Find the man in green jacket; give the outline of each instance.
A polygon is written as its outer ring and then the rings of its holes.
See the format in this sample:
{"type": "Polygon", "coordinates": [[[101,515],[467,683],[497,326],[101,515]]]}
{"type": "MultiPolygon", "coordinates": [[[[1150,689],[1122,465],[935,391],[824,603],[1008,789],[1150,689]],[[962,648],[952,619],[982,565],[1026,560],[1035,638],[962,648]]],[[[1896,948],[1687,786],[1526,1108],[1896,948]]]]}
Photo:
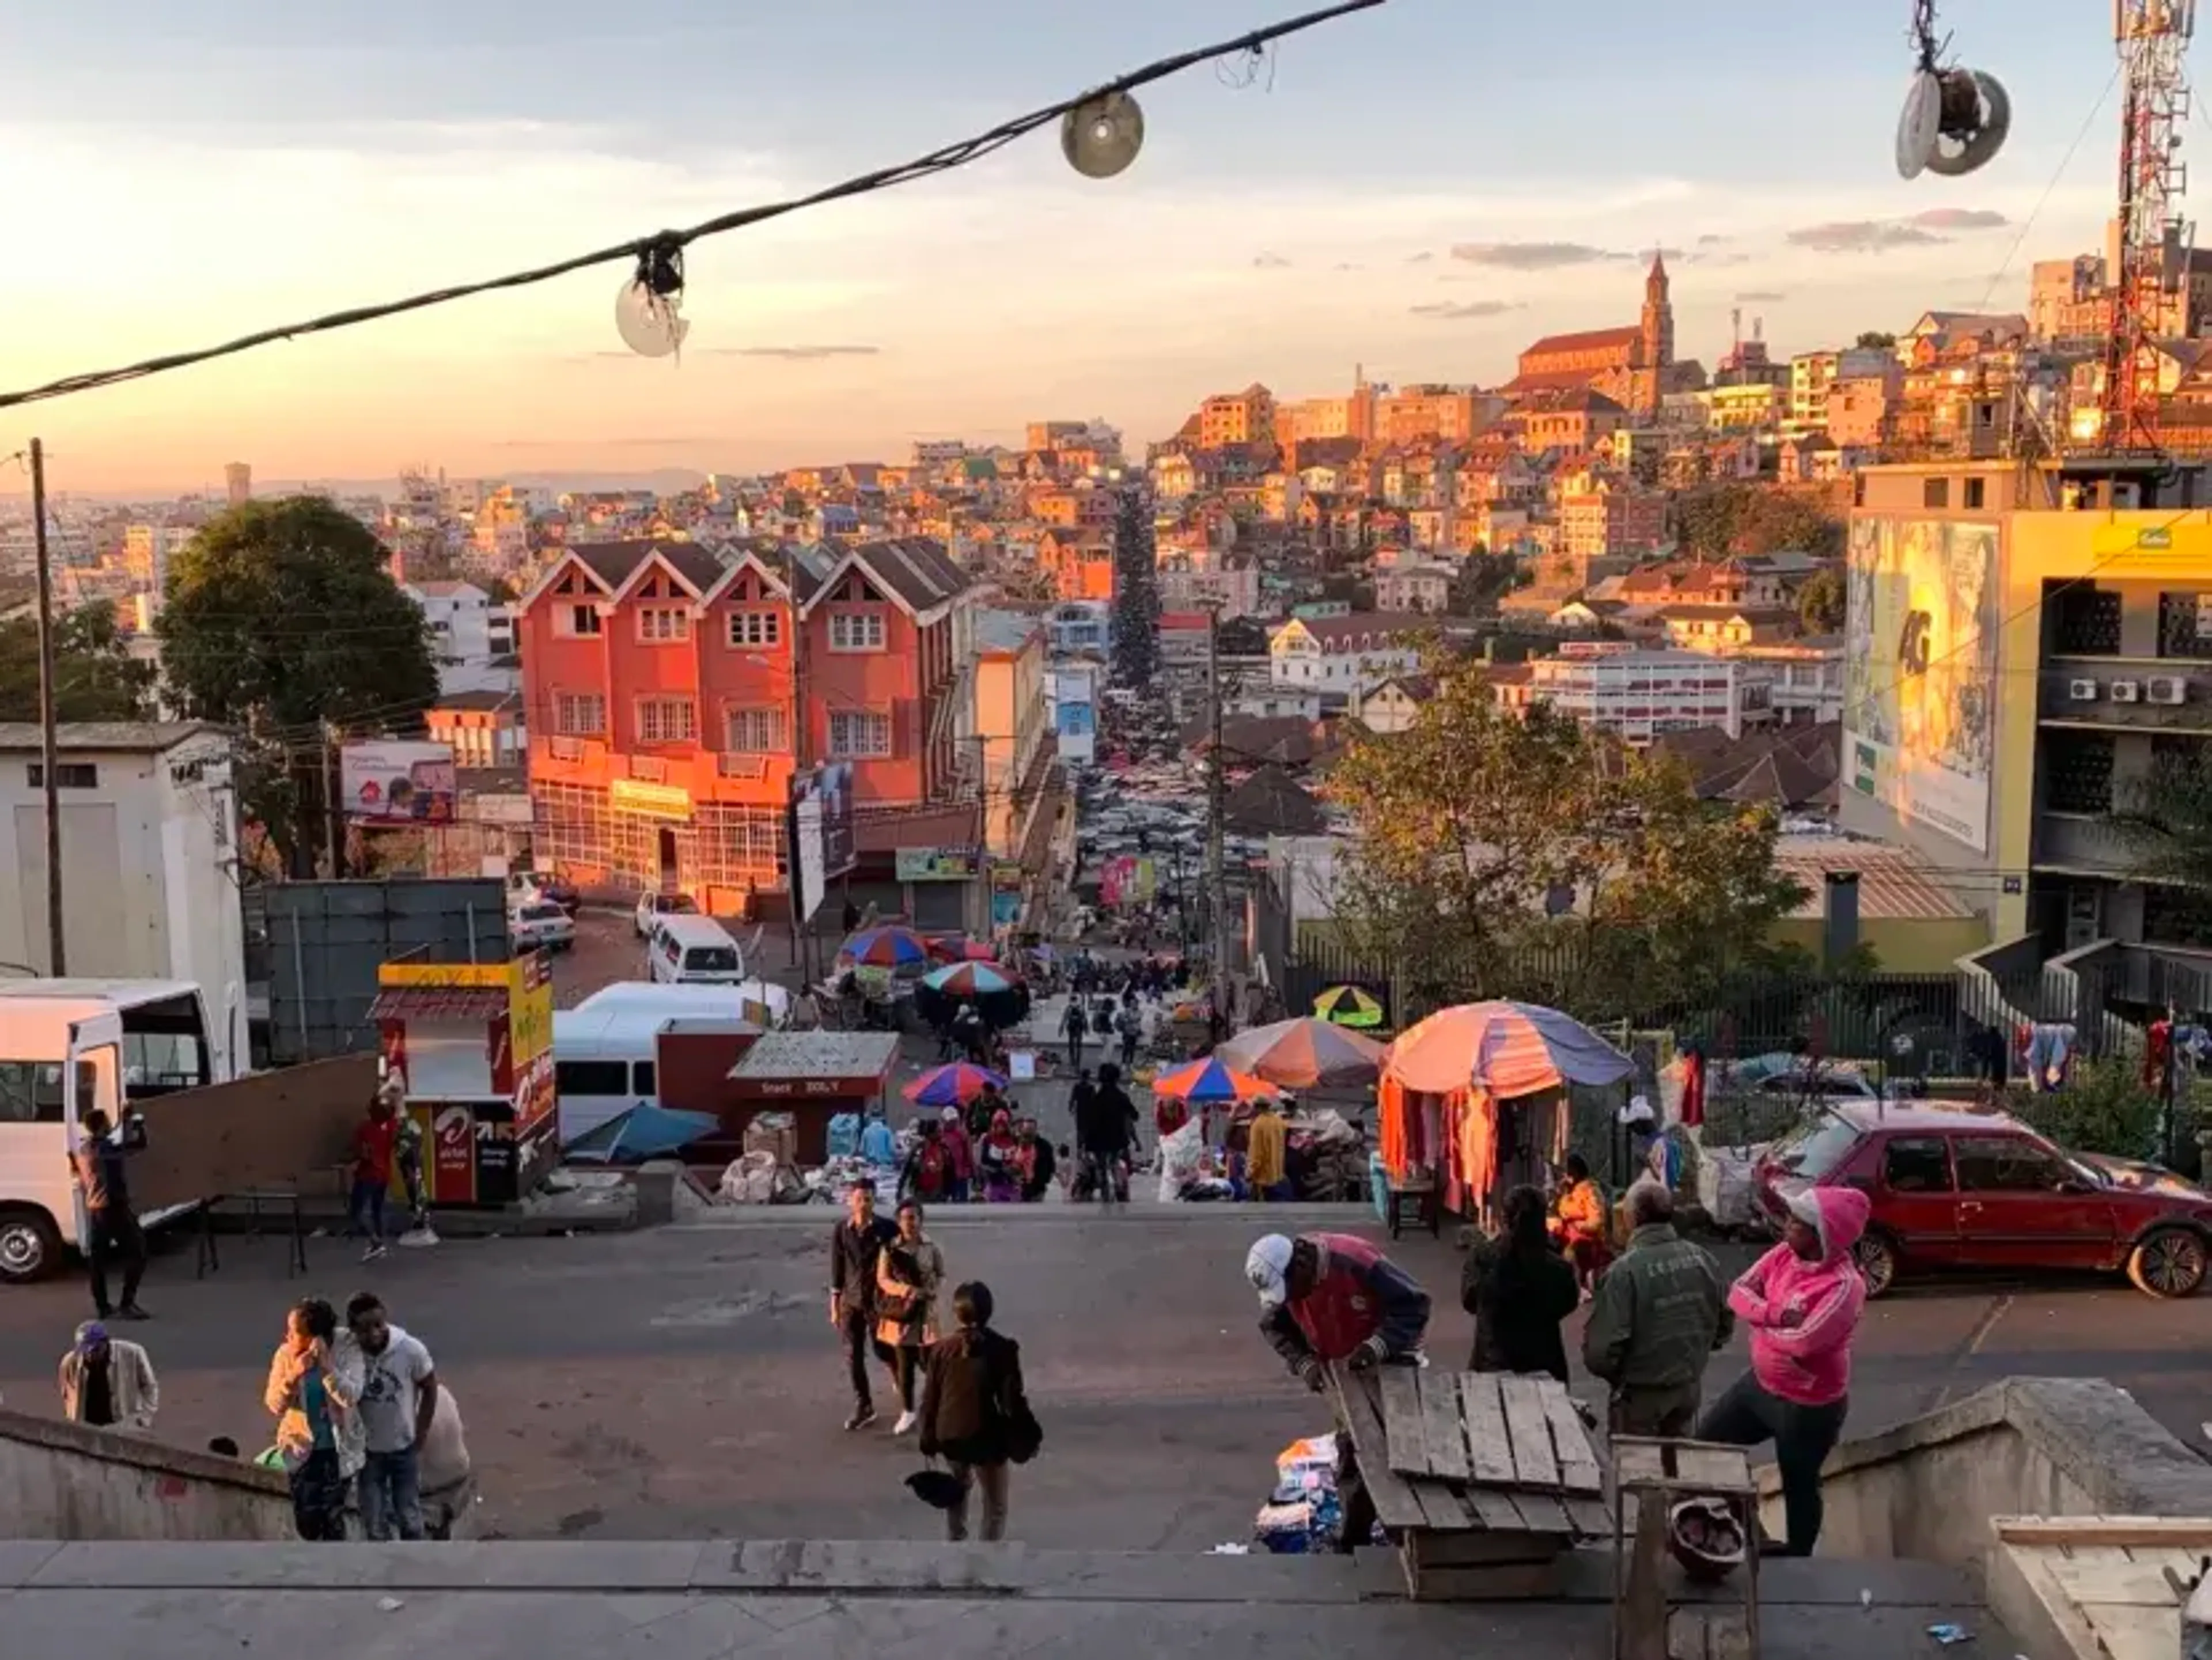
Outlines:
{"type": "Polygon", "coordinates": [[[1727,1341],[1735,1324],[1726,1302],[1728,1285],[1709,1253],[1675,1232],[1671,1192],[1656,1181],[1645,1180],[1631,1188],[1627,1201],[1632,1234],[1626,1247],[1600,1280],[1583,1334],[1584,1361],[1589,1371],[1611,1385],[1609,1425],[1614,1434],[1673,1437],[1688,1435],[1698,1411],[1704,1372],[1710,1356],[1727,1341]]]}

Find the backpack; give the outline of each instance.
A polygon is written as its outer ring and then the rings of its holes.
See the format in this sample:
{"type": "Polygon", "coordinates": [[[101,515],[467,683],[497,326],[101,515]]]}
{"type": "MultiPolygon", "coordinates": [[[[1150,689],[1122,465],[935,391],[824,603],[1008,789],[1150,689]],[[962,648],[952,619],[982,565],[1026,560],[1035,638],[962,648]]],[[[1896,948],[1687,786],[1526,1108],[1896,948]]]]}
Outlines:
{"type": "Polygon", "coordinates": [[[946,1152],[939,1138],[927,1138],[919,1147],[915,1187],[918,1195],[927,1199],[936,1199],[944,1193],[947,1159],[946,1152]]]}
{"type": "Polygon", "coordinates": [[[1093,1031],[1099,1036],[1110,1036],[1114,1030],[1114,1017],[1109,1008],[1103,1005],[1094,1010],[1092,1019],[1093,1031]]]}

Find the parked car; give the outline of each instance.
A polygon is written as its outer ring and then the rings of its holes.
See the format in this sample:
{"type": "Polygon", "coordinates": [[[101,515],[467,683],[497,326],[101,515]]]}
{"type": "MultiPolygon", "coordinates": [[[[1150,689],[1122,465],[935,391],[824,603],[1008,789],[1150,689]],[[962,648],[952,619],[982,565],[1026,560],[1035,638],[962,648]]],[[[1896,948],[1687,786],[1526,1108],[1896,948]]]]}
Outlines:
{"type": "Polygon", "coordinates": [[[2185,1298],[2199,1290],[2212,1263],[2212,1194],[2154,1166],[2063,1150],[2008,1116],[1920,1104],[1830,1101],[1795,1133],[1763,1151],[1755,1177],[1759,1204],[1778,1220],[1787,1199],[1807,1186],[1852,1186],[1869,1193],[1873,1211],[1857,1253],[1870,1296],[1887,1291],[1899,1274],[1934,1268],[2067,1269],[2126,1274],[2137,1288],[2155,1298],[2185,1298]]]}
{"type": "Polygon", "coordinates": [[[634,922],[635,933],[640,939],[649,938],[656,927],[659,918],[670,915],[698,915],[700,908],[690,895],[679,892],[647,892],[641,895],[635,909],[634,922]]]}
{"type": "Polygon", "coordinates": [[[543,902],[557,904],[572,917],[580,907],[581,894],[574,885],[554,873],[526,870],[510,872],[506,879],[508,903],[511,910],[530,903],[543,902]]]}
{"type": "Polygon", "coordinates": [[[518,907],[509,916],[509,936],[516,950],[569,951],[574,946],[577,932],[575,921],[565,908],[549,899],[540,899],[518,907]]]}

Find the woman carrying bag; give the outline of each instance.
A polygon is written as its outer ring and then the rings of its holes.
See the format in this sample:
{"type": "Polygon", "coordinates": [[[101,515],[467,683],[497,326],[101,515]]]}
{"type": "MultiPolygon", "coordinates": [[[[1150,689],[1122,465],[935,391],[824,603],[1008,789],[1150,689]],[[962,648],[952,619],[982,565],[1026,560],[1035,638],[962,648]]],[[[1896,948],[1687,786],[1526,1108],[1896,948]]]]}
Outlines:
{"type": "Polygon", "coordinates": [[[987,1541],[1004,1539],[1008,1508],[1009,1463],[1027,1463],[1042,1448],[1042,1431],[1024,1395],[1018,1344],[990,1328],[994,1303],[988,1285],[972,1281],[957,1287],[952,1299],[958,1330],[928,1350],[927,1382],[921,1414],[921,1449],[926,1457],[945,1457],[959,1492],[946,1510],[948,1537],[956,1542],[966,1539],[968,1504],[970,1489],[980,1487],[982,1495],[981,1537],[987,1541]]]}
{"type": "Polygon", "coordinates": [[[911,1198],[897,1207],[898,1236],[886,1245],[878,1257],[875,1341],[893,1372],[902,1410],[892,1433],[902,1436],[914,1428],[917,1420],[917,1381],[922,1353],[938,1339],[937,1298],[945,1272],[941,1251],[922,1231],[922,1208],[911,1198]]]}

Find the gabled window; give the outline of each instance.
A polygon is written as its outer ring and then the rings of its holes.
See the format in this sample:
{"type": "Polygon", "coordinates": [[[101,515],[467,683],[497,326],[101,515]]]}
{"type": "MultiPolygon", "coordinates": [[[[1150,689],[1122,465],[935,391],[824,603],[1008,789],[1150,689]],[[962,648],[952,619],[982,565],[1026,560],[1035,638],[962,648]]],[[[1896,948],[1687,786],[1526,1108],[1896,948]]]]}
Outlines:
{"type": "Polygon", "coordinates": [[[636,610],[636,637],[641,643],[678,643],[688,641],[690,635],[690,615],[688,608],[679,605],[646,605],[636,610]]]}

